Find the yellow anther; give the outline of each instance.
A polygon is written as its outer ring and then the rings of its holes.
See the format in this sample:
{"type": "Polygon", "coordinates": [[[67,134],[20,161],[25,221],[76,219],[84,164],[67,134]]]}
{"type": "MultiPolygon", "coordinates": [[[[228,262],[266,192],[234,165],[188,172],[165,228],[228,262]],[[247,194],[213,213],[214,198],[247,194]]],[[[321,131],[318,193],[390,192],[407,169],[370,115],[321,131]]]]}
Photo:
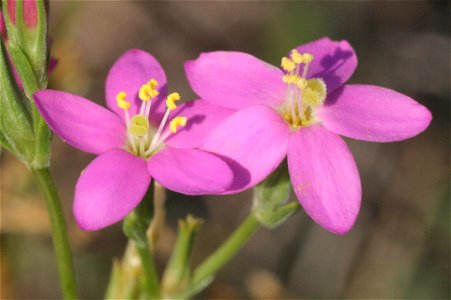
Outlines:
{"type": "Polygon", "coordinates": [[[299,78],[295,83],[299,89],[303,90],[307,85],[307,80],[303,78],[299,78]]]}
{"type": "Polygon", "coordinates": [[[295,49],[293,49],[291,53],[291,58],[293,62],[297,64],[301,64],[303,62],[303,58],[302,54],[301,54],[295,49]]]}
{"type": "Polygon", "coordinates": [[[304,53],[302,56],[303,62],[307,64],[311,62],[314,58],[312,54],[308,53],[304,53]]]}
{"type": "Polygon", "coordinates": [[[139,98],[143,101],[148,101],[156,97],[160,93],[154,88],[159,84],[155,81],[157,80],[152,79],[147,83],[141,86],[140,90],[139,91],[139,98]]]}
{"type": "Polygon", "coordinates": [[[118,93],[116,97],[117,105],[120,108],[125,110],[129,109],[131,104],[125,99],[127,95],[125,92],[122,91],[118,93]]]}
{"type": "Polygon", "coordinates": [[[292,62],[289,58],[285,57],[283,57],[281,61],[281,64],[282,68],[288,72],[290,72],[295,69],[296,66],[294,62],[292,62]]]}
{"type": "Polygon", "coordinates": [[[151,79],[148,83],[149,86],[153,89],[155,89],[158,85],[159,84],[157,80],[153,79],[151,79]]]}
{"type": "Polygon", "coordinates": [[[302,79],[299,75],[291,74],[287,74],[283,76],[283,82],[290,84],[295,84],[300,80],[302,79]]]}
{"type": "Polygon", "coordinates": [[[175,103],[176,102],[180,100],[181,98],[179,94],[179,93],[174,92],[176,93],[173,93],[169,94],[166,100],[166,105],[169,110],[175,110],[177,107],[175,103]]]}
{"type": "Polygon", "coordinates": [[[178,116],[180,117],[175,117],[175,118],[171,120],[170,125],[170,129],[174,134],[175,132],[176,134],[178,127],[183,127],[185,126],[187,122],[187,118],[186,117],[182,117],[178,116]]]}

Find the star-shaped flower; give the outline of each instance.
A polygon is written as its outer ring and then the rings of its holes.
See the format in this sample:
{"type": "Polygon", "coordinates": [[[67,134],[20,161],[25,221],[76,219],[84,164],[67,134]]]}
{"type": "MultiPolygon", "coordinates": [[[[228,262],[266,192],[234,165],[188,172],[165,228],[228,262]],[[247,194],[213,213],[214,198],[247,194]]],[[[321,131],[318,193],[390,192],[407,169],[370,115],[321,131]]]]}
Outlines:
{"type": "Polygon", "coordinates": [[[221,51],[204,53],[197,59],[186,63],[185,68],[188,79],[193,89],[204,101],[235,112],[212,130],[211,134],[202,142],[202,148],[216,152],[234,161],[251,175],[243,176],[242,181],[236,180],[228,194],[246,189],[262,181],[287,157],[290,176],[296,196],[308,215],[329,231],[341,234],[347,232],[355,222],[361,203],[361,184],[354,158],[340,135],[365,141],[384,142],[398,141],[410,138],[425,130],[431,121],[431,114],[426,108],[407,96],[389,89],[370,85],[344,84],[351,76],[357,65],[357,58],[353,49],[347,41],[333,41],[328,38],[322,38],[292,50],[289,56],[282,59],[282,69],[270,65],[246,53],[221,51]]]}
{"type": "Polygon", "coordinates": [[[146,193],[152,178],[169,189],[189,195],[212,194],[224,192],[230,185],[233,175],[228,165],[214,154],[193,148],[196,143],[190,139],[203,134],[207,127],[195,126],[198,121],[179,115],[195,109],[202,112],[202,104],[190,103],[176,107],[181,95],[177,93],[167,94],[166,77],[162,68],[153,56],[141,50],[130,50],[121,56],[110,70],[106,83],[106,109],[82,97],[57,90],[44,90],[37,92],[34,96],[37,108],[53,131],[65,141],[80,150],[98,155],[82,172],[76,186],[74,204],[74,213],[79,226],[86,230],[96,230],[112,224],[120,220],[136,207],[146,193]]]}

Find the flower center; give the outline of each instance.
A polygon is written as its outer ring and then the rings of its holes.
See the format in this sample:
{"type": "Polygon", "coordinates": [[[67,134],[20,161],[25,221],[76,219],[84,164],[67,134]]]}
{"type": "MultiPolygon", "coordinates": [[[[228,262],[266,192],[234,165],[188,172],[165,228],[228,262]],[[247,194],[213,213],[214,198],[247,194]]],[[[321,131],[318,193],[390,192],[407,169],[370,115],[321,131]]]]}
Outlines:
{"type": "Polygon", "coordinates": [[[169,128],[170,130],[163,133],[164,128],[169,119],[170,112],[177,108],[176,102],[180,100],[180,96],[177,92],[169,94],[166,99],[166,111],[157,129],[152,127],[149,121],[149,117],[152,100],[160,94],[157,89],[158,83],[155,79],[151,79],[150,81],[141,86],[138,96],[142,102],[139,112],[130,118],[129,111],[131,104],[126,100],[127,94],[122,91],[117,94],[116,99],[118,107],[124,110],[127,129],[127,142],[125,149],[130,152],[146,159],[159,150],[163,146],[163,142],[173,133],[177,132],[178,128],[186,125],[187,121],[186,117],[177,116],[170,121],[169,128]]]}
{"type": "Polygon", "coordinates": [[[327,95],[327,91],[326,86],[323,80],[319,78],[310,79],[306,79],[308,71],[309,65],[313,59],[312,55],[308,53],[301,54],[295,49],[291,51],[290,58],[283,56],[281,63],[282,68],[287,72],[282,78],[284,82],[288,84],[287,94],[284,103],[280,109],[280,114],[289,125],[294,129],[305,127],[318,122],[318,120],[315,115],[315,107],[321,106],[327,95]],[[302,75],[301,73],[302,66],[302,75]]]}

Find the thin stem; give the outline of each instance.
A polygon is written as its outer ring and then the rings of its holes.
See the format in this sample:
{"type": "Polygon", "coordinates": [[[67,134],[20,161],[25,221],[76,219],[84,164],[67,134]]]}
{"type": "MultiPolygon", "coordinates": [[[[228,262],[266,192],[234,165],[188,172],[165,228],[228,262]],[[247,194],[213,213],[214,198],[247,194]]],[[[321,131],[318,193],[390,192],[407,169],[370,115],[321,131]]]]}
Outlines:
{"type": "Polygon", "coordinates": [[[73,265],[67,233],[66,222],[62,210],[60,201],[52,177],[48,168],[44,168],[40,169],[31,169],[34,175],[44,197],[50,221],[54,249],[57,261],[61,287],[64,299],[78,299],[77,295],[73,265]]]}
{"type": "Polygon", "coordinates": [[[189,297],[195,294],[204,288],[214,276],[218,270],[220,270],[244,245],[248,240],[257,230],[260,226],[259,222],[253,214],[251,213],[226,241],[199,266],[195,269],[190,286],[182,296],[183,297],[189,297]]]}
{"type": "Polygon", "coordinates": [[[140,257],[144,273],[144,284],[145,290],[151,299],[159,299],[160,295],[158,277],[154,261],[149,248],[147,245],[143,247],[136,245],[137,250],[140,257]]]}

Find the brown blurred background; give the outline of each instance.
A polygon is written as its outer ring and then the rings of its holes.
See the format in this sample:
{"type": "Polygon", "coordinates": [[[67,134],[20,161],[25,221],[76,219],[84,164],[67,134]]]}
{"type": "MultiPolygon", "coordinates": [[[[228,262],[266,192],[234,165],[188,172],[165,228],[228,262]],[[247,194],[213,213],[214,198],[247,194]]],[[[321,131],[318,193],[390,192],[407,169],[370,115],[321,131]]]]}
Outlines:
{"type": "MultiPolygon", "coordinates": [[[[368,143],[348,140],[359,166],[363,185],[363,205],[355,228],[346,236],[336,236],[327,232],[311,221],[302,211],[274,231],[261,229],[233,261],[219,273],[217,279],[199,298],[206,299],[396,298],[420,298],[429,299],[450,298],[449,241],[450,234],[449,175],[449,124],[450,68],[449,3],[438,1],[234,2],[204,2],[174,1],[170,2],[106,1],[51,2],[51,35],[53,39],[53,55],[59,59],[59,64],[51,79],[51,87],[79,94],[103,103],[105,77],[109,68],[120,54],[131,48],[142,48],[155,55],[168,73],[170,91],[180,91],[186,100],[195,98],[183,73],[183,61],[197,57],[201,51],[234,50],[249,52],[276,65],[287,52],[297,45],[323,36],[350,41],[359,56],[359,66],[351,81],[385,86],[409,95],[425,105],[433,112],[434,120],[426,132],[411,140],[388,144],[368,143]]],[[[34,182],[25,167],[3,150],[1,156],[1,299],[38,299],[58,298],[59,291],[46,212],[34,182]]],[[[76,228],[71,211],[74,184],[80,172],[93,157],[74,149],[55,137],[52,167],[67,215],[80,293],[83,299],[101,299],[109,276],[112,258],[121,256],[126,242],[119,225],[98,232],[86,233],[76,228]]],[[[169,219],[158,252],[158,263],[162,268],[169,255],[175,235],[176,220],[189,212],[206,220],[195,249],[194,263],[198,263],[224,239],[249,211],[251,192],[247,191],[238,195],[200,198],[171,194],[167,204],[169,219]]]]}

